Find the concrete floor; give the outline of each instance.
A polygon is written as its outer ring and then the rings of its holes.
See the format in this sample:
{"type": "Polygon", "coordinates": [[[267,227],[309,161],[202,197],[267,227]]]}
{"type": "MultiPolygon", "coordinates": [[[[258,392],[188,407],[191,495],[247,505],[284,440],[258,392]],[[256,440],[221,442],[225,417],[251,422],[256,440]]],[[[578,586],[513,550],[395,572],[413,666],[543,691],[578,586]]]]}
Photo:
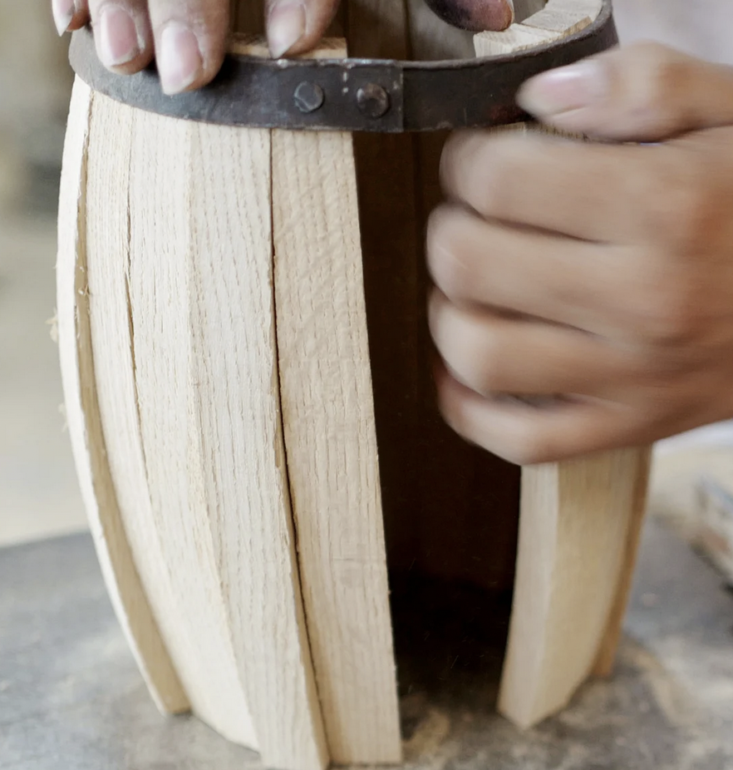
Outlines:
{"type": "MultiPolygon", "coordinates": [[[[457,669],[428,688],[422,667],[431,662],[418,647],[407,651],[397,664],[402,691],[411,691],[401,702],[406,770],[731,770],[733,762],[733,598],[718,574],[654,519],[648,525],[616,676],[608,682],[592,682],[585,686],[564,713],[523,734],[495,713],[496,677],[457,669]]],[[[0,550],[0,598],[0,770],[264,770],[256,753],[229,743],[192,717],[164,718],[154,708],[112,612],[88,535],[80,535],[0,550]]]]}

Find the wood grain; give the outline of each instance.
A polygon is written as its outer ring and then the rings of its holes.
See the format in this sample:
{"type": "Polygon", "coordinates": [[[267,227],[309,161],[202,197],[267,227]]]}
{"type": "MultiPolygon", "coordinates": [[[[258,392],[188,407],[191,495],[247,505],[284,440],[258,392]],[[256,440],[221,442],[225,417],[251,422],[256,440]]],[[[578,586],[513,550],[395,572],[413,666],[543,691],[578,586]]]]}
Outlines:
{"type": "Polygon", "coordinates": [[[611,676],[614,670],[625,617],[633,585],[647,510],[652,458],[652,448],[639,449],[636,471],[636,481],[630,504],[630,516],[624,549],[624,560],[621,566],[613,605],[592,672],[594,676],[603,678],[611,676]]]}
{"type": "MultiPolygon", "coordinates": [[[[151,439],[150,426],[158,426],[175,401],[166,393],[166,403],[147,391],[166,381],[161,373],[150,370],[150,354],[159,362],[166,360],[165,339],[149,333],[138,283],[155,281],[159,255],[167,249],[166,210],[177,202],[165,184],[160,193],[149,187],[142,191],[134,178],[149,161],[152,175],[172,158],[177,158],[181,183],[188,176],[186,124],[151,119],[97,94],[90,151],[88,249],[92,256],[89,272],[96,377],[109,460],[126,529],[147,594],[195,712],[229,739],[256,748],[257,741],[238,673],[213,557],[194,520],[183,512],[187,502],[172,497],[193,475],[183,459],[176,460],[176,446],[162,450],[154,441],[180,438],[166,431],[151,439]],[[161,215],[161,229],[148,230],[144,247],[133,235],[133,218],[138,225],[139,215],[130,210],[137,204],[149,208],[151,216],[161,215]],[[189,569],[173,573],[169,566],[184,558],[189,569]],[[167,136],[166,151],[156,149],[160,137],[167,136]],[[177,484],[176,489],[165,492],[164,484],[177,484]],[[151,352],[152,337],[160,347],[151,352]],[[100,139],[115,136],[112,143],[100,139]],[[109,179],[117,180],[110,191],[109,179]]],[[[178,286],[180,301],[174,304],[186,312],[185,294],[178,286]]],[[[177,184],[172,189],[184,196],[185,185],[177,184]]],[[[182,434],[186,427],[184,416],[178,422],[182,434]]],[[[165,287],[158,281],[155,288],[162,292],[165,287]]]]}
{"type": "Polygon", "coordinates": [[[271,163],[272,144],[269,132],[196,125],[192,137],[192,178],[201,181],[191,189],[192,247],[190,253],[191,275],[194,412],[201,443],[203,493],[213,525],[214,541],[234,643],[264,762],[275,767],[318,767],[328,760],[302,607],[281,422],[273,284],[271,193],[273,182],[271,163]]]}
{"type": "MultiPolygon", "coordinates": [[[[298,537],[300,570],[317,682],[332,759],[339,764],[394,763],[402,759],[378,463],[352,138],[349,133],[272,131],[274,259],[281,398],[290,489],[298,537]]],[[[327,49],[328,56],[345,56],[345,44],[327,49]]]]}
{"type": "Polygon", "coordinates": [[[638,488],[645,483],[646,450],[629,449],[571,462],[525,469],[523,483],[519,557],[510,635],[499,709],[522,727],[530,727],[565,706],[580,685],[593,673],[600,650],[609,633],[609,623],[618,621],[620,586],[626,583],[630,561],[630,534],[639,521],[638,488]]]}
{"type": "MultiPolygon", "coordinates": [[[[266,764],[286,768],[321,768],[327,760],[302,613],[279,414],[272,272],[270,136],[268,131],[235,129],[182,122],[140,113],[131,168],[131,236],[130,301],[135,332],[136,376],[144,446],[154,508],[160,515],[154,526],[167,532],[179,550],[167,565],[178,564],[177,577],[190,598],[181,620],[214,635],[220,645],[231,645],[260,751],[266,764]],[[196,596],[222,609],[225,626],[202,623],[196,596]]],[[[216,701],[218,691],[208,683],[207,695],[216,701]]],[[[218,665],[217,657],[206,657],[208,667],[218,665]]]]}
{"type": "MultiPolygon", "coordinates": [[[[71,113],[67,169],[75,164],[84,181],[83,235],[72,241],[70,202],[62,212],[59,276],[69,400],[78,426],[74,387],[82,391],[85,424],[74,431],[81,478],[94,472],[86,497],[92,519],[99,517],[102,555],[109,563],[111,589],[155,698],[169,711],[192,710],[228,738],[260,750],[266,765],[293,770],[321,770],[329,762],[302,606],[283,447],[276,348],[272,251],[270,133],[201,125],[136,111],[95,93],[87,117],[78,98],[71,113]],[[82,121],[87,119],[83,158],[77,148],[82,121]],[[71,246],[80,253],[71,263],[71,246]]],[[[67,181],[65,200],[77,202],[81,193],[67,181]]]]}
{"type": "Polygon", "coordinates": [[[162,711],[175,713],[189,710],[189,701],[165,646],[139,575],[127,537],[107,456],[107,449],[99,406],[92,340],[87,243],[87,184],[92,106],[96,97],[84,83],[77,79],[72,97],[64,155],[59,214],[59,248],[57,265],[59,341],[67,419],[81,488],[98,556],[112,602],[131,649],[156,703],[162,711]]]}
{"type": "Polygon", "coordinates": [[[474,39],[476,55],[481,57],[511,54],[549,43],[557,38],[556,33],[522,24],[517,22],[503,32],[484,32],[477,35],[474,39]]]}

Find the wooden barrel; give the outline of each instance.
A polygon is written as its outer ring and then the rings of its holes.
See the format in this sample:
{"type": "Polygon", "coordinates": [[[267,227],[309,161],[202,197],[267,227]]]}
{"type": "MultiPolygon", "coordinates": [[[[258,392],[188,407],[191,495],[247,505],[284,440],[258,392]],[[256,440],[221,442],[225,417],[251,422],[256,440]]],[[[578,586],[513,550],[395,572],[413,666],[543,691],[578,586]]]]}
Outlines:
{"type": "MultiPolygon", "coordinates": [[[[387,764],[401,761],[398,694],[392,626],[400,628],[402,609],[424,619],[434,596],[479,595],[487,616],[499,612],[515,583],[521,471],[460,440],[441,421],[435,405],[424,303],[429,284],[422,257],[425,216],[439,199],[437,160],[445,137],[307,132],[215,126],[147,113],[103,96],[76,80],[64,159],[59,227],[59,330],[67,411],[80,481],[109,592],[151,693],[164,713],[192,711],[227,738],[260,751],[266,765],[287,770],[310,770],[330,764],[387,764]]],[[[630,452],[526,471],[517,595],[502,704],[508,716],[529,725],[563,705],[592,668],[605,638],[613,649],[635,546],[644,468],[643,453],[630,452]],[[564,569],[581,551],[586,561],[572,576],[564,569]]],[[[351,0],[332,32],[346,37],[351,56],[444,58],[473,56],[473,39],[439,22],[416,0],[351,0]]],[[[556,39],[593,22],[603,0],[552,0],[548,7],[504,33],[481,37],[487,52],[503,53],[556,39]]],[[[244,31],[258,31],[246,4],[235,18],[244,31]]],[[[345,56],[347,45],[341,39],[315,55],[345,56]]],[[[493,624],[506,632],[509,617],[498,615],[493,624]]]]}

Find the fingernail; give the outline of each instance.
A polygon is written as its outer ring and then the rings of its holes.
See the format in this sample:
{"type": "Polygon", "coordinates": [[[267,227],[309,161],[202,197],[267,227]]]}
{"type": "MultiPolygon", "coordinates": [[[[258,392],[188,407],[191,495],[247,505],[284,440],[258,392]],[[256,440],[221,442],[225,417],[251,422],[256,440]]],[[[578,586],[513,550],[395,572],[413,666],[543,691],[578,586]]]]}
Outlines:
{"type": "Polygon", "coordinates": [[[535,77],[526,83],[518,95],[518,103],[526,111],[537,116],[547,117],[589,106],[602,100],[607,95],[608,87],[604,66],[593,60],[587,60],[569,66],[547,72],[535,77]]]}
{"type": "Polygon", "coordinates": [[[75,13],[75,5],[74,0],[53,0],[52,5],[53,16],[58,33],[61,37],[67,31],[75,13]]]}
{"type": "Polygon", "coordinates": [[[268,18],[268,42],[271,54],[275,58],[280,58],[290,50],[305,34],[306,26],[306,18],[304,5],[299,2],[292,2],[292,0],[284,0],[284,2],[276,3],[270,12],[268,18]]]}
{"type": "Polygon", "coordinates": [[[119,66],[131,61],[141,53],[141,43],[139,39],[136,25],[131,15],[122,7],[114,5],[106,5],[102,9],[96,25],[97,43],[100,60],[107,67],[119,66]]]}
{"type": "Polygon", "coordinates": [[[167,24],[160,35],[157,57],[157,64],[163,90],[167,95],[173,95],[184,91],[200,77],[203,67],[203,60],[197,38],[193,32],[183,23],[174,21],[167,24]]]}

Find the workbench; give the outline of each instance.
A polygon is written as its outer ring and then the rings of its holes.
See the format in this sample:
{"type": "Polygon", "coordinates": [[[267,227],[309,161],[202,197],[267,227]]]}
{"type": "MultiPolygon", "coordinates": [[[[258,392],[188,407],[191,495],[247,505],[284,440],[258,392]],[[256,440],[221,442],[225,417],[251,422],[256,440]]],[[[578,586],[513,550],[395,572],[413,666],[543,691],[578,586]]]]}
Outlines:
{"type": "MultiPolygon", "coordinates": [[[[447,666],[445,685],[432,692],[404,691],[402,707],[407,767],[416,770],[729,770],[733,765],[733,596],[718,573],[654,519],[647,525],[641,561],[615,679],[587,685],[566,712],[524,735],[492,712],[495,684],[491,680],[477,688],[459,664],[447,666]]],[[[151,702],[110,606],[89,536],[77,535],[0,550],[0,769],[5,770],[260,770],[257,755],[227,742],[193,718],[161,718],[151,702]]],[[[399,661],[403,677],[410,671],[410,661],[399,661]]]]}

